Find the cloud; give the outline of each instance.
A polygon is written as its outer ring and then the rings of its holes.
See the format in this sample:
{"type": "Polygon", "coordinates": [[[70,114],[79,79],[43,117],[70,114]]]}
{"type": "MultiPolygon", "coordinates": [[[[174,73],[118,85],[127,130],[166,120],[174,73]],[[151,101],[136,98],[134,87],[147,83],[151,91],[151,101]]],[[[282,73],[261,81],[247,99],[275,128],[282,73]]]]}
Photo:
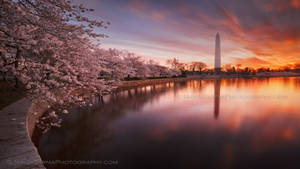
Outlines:
{"type": "Polygon", "coordinates": [[[149,1],[143,0],[131,0],[133,1],[129,1],[128,4],[129,11],[133,12],[135,14],[140,17],[144,18],[148,18],[154,21],[161,21],[165,19],[169,14],[169,12],[164,10],[155,9],[151,7],[151,3],[149,1]]]}
{"type": "Polygon", "coordinates": [[[148,47],[153,46],[153,49],[160,45],[163,49],[157,48],[157,53],[161,52],[162,55],[166,56],[166,49],[170,52],[170,57],[184,55],[196,58],[209,56],[213,57],[214,39],[216,32],[221,32],[222,52],[226,58],[229,51],[236,54],[238,50],[243,49],[248,53],[240,56],[233,55],[236,58],[244,58],[244,64],[248,63],[254,65],[253,58],[259,59],[266,62],[256,61],[256,65],[263,65],[267,64],[275,66],[288,64],[299,63],[300,59],[300,21],[300,0],[251,0],[247,1],[229,0],[203,0],[199,1],[191,0],[175,0],[171,1],[165,0],[142,0],[112,1],[105,0],[102,4],[123,5],[123,7],[114,11],[114,15],[121,17],[120,25],[116,30],[121,31],[126,35],[126,40],[131,42],[136,41],[136,43],[131,43],[132,48],[138,47],[139,41],[148,47]]]}
{"type": "Polygon", "coordinates": [[[300,1],[298,0],[290,0],[291,5],[295,8],[300,8],[300,1]]]}
{"type": "MultiPolygon", "coordinates": [[[[267,4],[262,3],[263,8],[260,10],[264,10],[264,15],[260,15],[254,23],[251,18],[255,16],[245,16],[236,14],[232,11],[228,13],[229,10],[223,7],[227,17],[228,18],[226,22],[231,22],[232,25],[227,27],[236,33],[230,34],[233,41],[241,45],[246,49],[254,53],[258,57],[262,58],[266,61],[271,65],[281,65],[298,62],[300,59],[300,35],[299,31],[300,25],[295,23],[295,19],[300,18],[299,11],[295,12],[294,5],[289,5],[283,4],[281,0],[274,0],[272,6],[266,6],[267,4]],[[241,23],[238,18],[247,18],[249,21],[245,24],[241,23]],[[278,10],[272,11],[276,6],[278,10]],[[250,27],[248,23],[253,23],[250,27]],[[271,10],[272,12],[267,14],[266,12],[270,12],[271,10]]],[[[248,63],[253,65],[252,60],[247,59],[244,61],[251,61],[248,63]]],[[[267,63],[261,62],[257,63],[262,65],[267,63]]]]}
{"type": "Polygon", "coordinates": [[[240,64],[245,67],[251,67],[256,68],[264,66],[269,66],[270,64],[269,62],[259,58],[255,57],[252,57],[248,58],[236,58],[235,60],[236,64],[240,64]]]}

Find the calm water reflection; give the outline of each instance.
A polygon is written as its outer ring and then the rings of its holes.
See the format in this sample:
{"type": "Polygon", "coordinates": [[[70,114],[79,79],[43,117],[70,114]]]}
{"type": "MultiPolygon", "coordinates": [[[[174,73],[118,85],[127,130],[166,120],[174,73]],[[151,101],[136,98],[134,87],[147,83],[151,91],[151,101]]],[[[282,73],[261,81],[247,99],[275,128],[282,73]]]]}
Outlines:
{"type": "Polygon", "coordinates": [[[299,158],[300,154],[300,78],[265,78],[261,79],[195,80],[184,82],[162,84],[142,87],[124,91],[112,96],[105,98],[104,103],[97,106],[80,110],[66,116],[62,127],[52,129],[40,138],[39,151],[43,160],[96,160],[104,162],[109,159],[119,164],[77,165],[47,165],[48,168],[95,168],[150,169],[188,169],[201,168],[205,169],[216,168],[230,169],[229,168],[269,169],[280,168],[284,169],[295,168],[300,168],[299,158]]]}

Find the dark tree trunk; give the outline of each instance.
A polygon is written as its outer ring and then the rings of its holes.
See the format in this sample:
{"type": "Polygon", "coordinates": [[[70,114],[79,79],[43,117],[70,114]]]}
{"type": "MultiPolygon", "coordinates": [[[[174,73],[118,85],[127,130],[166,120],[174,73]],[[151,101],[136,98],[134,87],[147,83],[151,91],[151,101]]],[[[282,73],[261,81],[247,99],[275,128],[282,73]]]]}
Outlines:
{"type": "Polygon", "coordinates": [[[103,104],[104,102],[103,96],[102,95],[98,95],[98,97],[99,103],[103,104]]]}
{"type": "MultiPolygon", "coordinates": [[[[18,61],[20,58],[21,52],[19,48],[18,47],[16,55],[15,68],[17,70],[19,65],[19,61],[18,61]]],[[[19,88],[19,81],[16,75],[15,77],[15,88],[19,88]]]]}
{"type": "Polygon", "coordinates": [[[2,76],[2,81],[7,81],[6,74],[6,72],[1,72],[2,76]]]}
{"type": "MultiPolygon", "coordinates": [[[[0,56],[4,63],[4,68],[7,64],[7,61],[3,53],[1,52],[0,51],[0,56]]],[[[7,81],[6,76],[6,72],[5,71],[1,71],[2,79],[3,81],[7,81]]]]}

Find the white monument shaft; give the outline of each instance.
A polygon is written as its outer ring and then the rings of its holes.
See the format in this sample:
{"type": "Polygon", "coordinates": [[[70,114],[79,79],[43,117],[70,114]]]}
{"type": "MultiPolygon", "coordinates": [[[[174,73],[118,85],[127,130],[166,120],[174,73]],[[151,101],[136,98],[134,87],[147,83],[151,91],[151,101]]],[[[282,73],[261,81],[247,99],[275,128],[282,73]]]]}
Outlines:
{"type": "Polygon", "coordinates": [[[215,51],[215,69],[216,71],[220,71],[221,67],[221,51],[220,36],[218,32],[216,36],[215,51]]]}

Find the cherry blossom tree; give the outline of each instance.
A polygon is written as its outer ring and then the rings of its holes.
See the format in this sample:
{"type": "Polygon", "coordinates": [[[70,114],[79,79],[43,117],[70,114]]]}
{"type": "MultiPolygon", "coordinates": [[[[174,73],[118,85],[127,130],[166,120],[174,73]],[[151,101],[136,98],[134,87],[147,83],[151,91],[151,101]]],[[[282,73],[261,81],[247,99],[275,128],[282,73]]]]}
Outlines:
{"type": "Polygon", "coordinates": [[[0,0],[0,63],[1,72],[12,74],[16,80],[16,88],[22,82],[32,97],[41,96],[45,99],[52,105],[67,105],[75,103],[85,103],[88,94],[96,93],[101,94],[108,92],[112,86],[113,81],[100,79],[98,77],[98,72],[106,67],[93,53],[93,49],[97,49],[97,45],[91,43],[90,38],[98,38],[105,37],[105,35],[92,32],[94,28],[105,28],[109,24],[102,21],[92,20],[83,16],[83,12],[92,11],[94,9],[88,9],[81,5],[73,5],[70,1],[62,0],[0,0]]]}
{"type": "Polygon", "coordinates": [[[0,69],[3,74],[11,74],[15,79],[17,88],[20,82],[25,85],[28,95],[34,98],[41,97],[49,102],[50,106],[64,107],[74,104],[86,105],[91,95],[102,95],[109,92],[116,87],[117,82],[127,76],[137,77],[160,76],[167,74],[169,75],[178,73],[153,63],[149,64],[134,54],[126,51],[121,51],[113,49],[106,50],[91,42],[91,38],[104,38],[105,35],[93,32],[94,28],[105,28],[111,23],[102,21],[92,20],[84,16],[84,12],[92,12],[94,9],[88,9],[81,5],[75,5],[66,0],[0,0],[0,69]]]}
{"type": "Polygon", "coordinates": [[[106,67],[108,68],[107,71],[103,71],[102,75],[106,78],[112,78],[115,80],[121,80],[127,77],[136,77],[140,78],[155,77],[163,77],[161,76],[168,77],[176,76],[180,75],[180,72],[174,69],[170,69],[164,66],[159,65],[159,64],[152,60],[146,61],[142,59],[142,57],[135,54],[134,53],[123,50],[111,49],[106,50],[104,49],[99,49],[93,53],[95,53],[95,55],[101,56],[101,57],[105,63],[106,67]]]}
{"type": "Polygon", "coordinates": [[[164,66],[159,65],[159,64],[152,60],[149,60],[147,64],[147,68],[148,66],[151,71],[150,72],[150,76],[153,77],[167,77],[178,76],[182,73],[178,70],[174,69],[170,69],[164,66]]]}
{"type": "Polygon", "coordinates": [[[197,70],[201,72],[202,72],[203,69],[207,67],[207,65],[205,63],[201,62],[194,62],[190,63],[191,70],[193,71],[197,70]]]}
{"type": "Polygon", "coordinates": [[[166,61],[167,65],[170,65],[171,67],[171,68],[179,70],[181,65],[181,64],[178,59],[174,58],[172,59],[170,59],[166,61]]]}
{"type": "MultiPolygon", "coordinates": [[[[50,121],[50,126],[59,126],[60,120],[55,110],[59,110],[63,113],[69,113],[65,110],[68,106],[75,105],[89,105],[89,101],[95,96],[101,96],[113,90],[117,86],[118,82],[128,76],[134,77],[165,76],[171,76],[179,74],[176,70],[172,70],[154,63],[147,63],[141,57],[126,51],[121,51],[114,49],[105,50],[100,48],[98,44],[92,43],[91,39],[97,39],[107,37],[103,34],[94,32],[94,28],[105,28],[111,23],[91,19],[84,16],[84,12],[91,12],[94,10],[86,8],[82,5],[75,5],[67,0],[0,0],[0,70],[3,76],[12,76],[15,80],[16,88],[20,83],[25,86],[28,94],[31,98],[35,98],[40,97],[48,103],[51,109],[48,116],[42,117],[50,121]]],[[[49,125],[45,125],[38,123],[48,129],[49,125]]]]}
{"type": "Polygon", "coordinates": [[[132,77],[136,76],[136,71],[137,71],[136,67],[140,67],[135,65],[136,64],[142,63],[143,62],[139,57],[135,57],[134,54],[127,51],[123,51],[115,49],[108,49],[108,50],[98,48],[100,49],[95,50],[94,55],[100,59],[105,66],[106,68],[101,71],[100,76],[106,79],[110,79],[119,80],[123,79],[128,76],[132,77]],[[134,62],[138,62],[138,63],[134,63],[134,62]],[[137,59],[137,61],[134,60],[137,59]]]}
{"type": "Polygon", "coordinates": [[[140,56],[136,56],[135,54],[131,53],[126,53],[126,55],[122,58],[124,62],[125,66],[126,64],[130,71],[131,70],[130,74],[127,74],[130,76],[143,78],[148,76],[150,71],[146,65],[144,60],[142,60],[140,56]]]}

